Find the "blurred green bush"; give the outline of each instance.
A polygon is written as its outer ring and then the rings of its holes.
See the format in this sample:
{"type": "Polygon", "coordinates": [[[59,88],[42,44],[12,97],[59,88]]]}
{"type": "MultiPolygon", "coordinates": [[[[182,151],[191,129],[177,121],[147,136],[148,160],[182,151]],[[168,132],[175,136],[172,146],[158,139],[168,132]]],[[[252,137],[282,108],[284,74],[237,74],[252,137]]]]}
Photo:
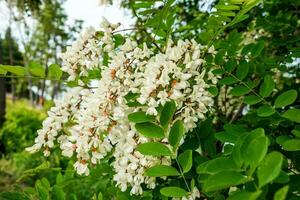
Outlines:
{"type": "Polygon", "coordinates": [[[46,115],[43,111],[35,108],[30,107],[26,101],[18,101],[13,104],[10,102],[8,102],[6,117],[6,121],[5,122],[0,130],[0,142],[2,146],[0,150],[0,154],[10,155],[11,153],[24,151],[23,150],[32,144],[36,135],[36,131],[41,128],[42,122],[46,115]]]}

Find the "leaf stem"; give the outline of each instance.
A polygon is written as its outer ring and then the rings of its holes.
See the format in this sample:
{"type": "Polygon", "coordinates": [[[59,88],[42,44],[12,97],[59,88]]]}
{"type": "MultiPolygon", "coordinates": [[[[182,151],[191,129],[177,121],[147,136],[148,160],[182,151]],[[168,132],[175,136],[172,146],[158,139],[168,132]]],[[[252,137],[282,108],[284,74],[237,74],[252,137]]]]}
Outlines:
{"type": "Polygon", "coordinates": [[[186,180],[182,169],[177,159],[178,158],[175,158],[177,165],[178,165],[181,176],[182,177],[189,192],[191,193],[191,190],[186,180]]]}

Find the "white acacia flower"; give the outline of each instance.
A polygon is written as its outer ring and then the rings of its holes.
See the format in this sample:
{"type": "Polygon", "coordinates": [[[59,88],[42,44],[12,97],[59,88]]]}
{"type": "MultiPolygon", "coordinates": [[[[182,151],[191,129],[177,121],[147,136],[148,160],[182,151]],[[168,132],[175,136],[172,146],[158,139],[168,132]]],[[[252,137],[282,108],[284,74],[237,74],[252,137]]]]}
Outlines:
{"type": "MultiPolygon", "coordinates": [[[[127,36],[125,43],[115,48],[114,44],[113,31],[118,28],[119,24],[110,24],[105,18],[101,24],[101,33],[92,28],[86,29],[74,43],[63,55],[63,63],[62,70],[69,74],[68,80],[74,80],[81,76],[87,76],[89,71],[95,69],[101,70],[101,80],[96,80],[95,87],[87,89],[90,85],[80,81],[78,86],[67,91],[61,100],[55,101],[55,106],[48,111],[48,117],[44,120],[42,129],[38,131],[38,135],[33,146],[25,149],[32,153],[43,150],[45,157],[49,155],[52,148],[59,144],[63,156],[75,157],[78,161],[73,165],[79,175],[89,175],[89,167],[100,163],[102,159],[111,151],[114,160],[111,164],[115,172],[113,179],[122,192],[130,188],[130,194],[139,195],[143,193],[142,184],[151,189],[156,185],[155,178],[145,176],[145,170],[157,164],[171,165],[171,159],[167,157],[156,157],[143,155],[136,149],[139,144],[148,142],[152,140],[141,135],[135,130],[135,124],[128,122],[128,114],[137,111],[143,111],[150,115],[158,115],[158,109],[167,102],[176,101],[176,118],[184,122],[185,131],[188,132],[195,128],[198,121],[205,118],[207,112],[212,111],[213,101],[212,95],[207,91],[211,84],[216,84],[219,78],[209,71],[201,67],[205,61],[200,57],[204,47],[193,40],[180,40],[176,43],[169,41],[165,52],[155,53],[145,44],[139,44],[127,36]],[[144,105],[135,107],[129,106],[127,97],[129,93],[134,96],[134,101],[144,105]],[[209,83],[205,82],[208,77],[209,83]]],[[[195,190],[187,199],[196,198],[198,194],[195,190]]],[[[167,138],[156,139],[161,142],[168,142],[167,138]]],[[[215,49],[209,48],[209,53],[216,54],[215,49]]],[[[184,137],[180,143],[184,143],[184,137]]]]}

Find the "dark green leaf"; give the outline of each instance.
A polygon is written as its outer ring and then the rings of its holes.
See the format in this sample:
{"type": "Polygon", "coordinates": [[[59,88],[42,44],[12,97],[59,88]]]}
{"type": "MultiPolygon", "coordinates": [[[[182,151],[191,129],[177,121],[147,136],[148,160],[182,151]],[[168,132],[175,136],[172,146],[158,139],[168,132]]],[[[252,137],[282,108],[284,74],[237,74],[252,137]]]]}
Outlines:
{"type": "Polygon", "coordinates": [[[243,85],[240,85],[235,87],[229,92],[234,96],[241,96],[249,93],[251,90],[247,87],[243,85]]]}
{"type": "Polygon", "coordinates": [[[220,80],[219,83],[219,84],[224,85],[230,85],[238,82],[238,80],[237,79],[230,76],[228,77],[226,77],[220,80]]]}
{"type": "Polygon", "coordinates": [[[259,107],[257,111],[257,115],[261,117],[268,117],[274,114],[275,112],[275,111],[271,106],[267,105],[262,105],[264,106],[259,107]]]}
{"type": "Polygon", "coordinates": [[[176,110],[176,105],[174,101],[169,101],[171,102],[166,102],[164,106],[160,115],[160,122],[163,127],[169,126],[168,125],[171,121],[176,110]]]}
{"type": "Polygon", "coordinates": [[[256,57],[260,55],[264,47],[264,41],[262,40],[260,41],[256,44],[254,46],[251,52],[251,55],[254,57],[256,57]]]}
{"type": "Polygon", "coordinates": [[[264,81],[260,87],[260,88],[259,92],[262,97],[266,97],[270,96],[275,86],[274,80],[273,79],[271,75],[267,75],[264,77],[264,81]]]}
{"type": "Polygon", "coordinates": [[[289,110],[284,113],[283,113],[282,117],[283,117],[295,122],[300,123],[300,110],[298,109],[289,109],[289,110]]]}
{"type": "Polygon", "coordinates": [[[249,65],[246,61],[242,61],[237,68],[236,75],[240,80],[243,80],[247,75],[249,71],[249,65]]]}
{"type": "Polygon", "coordinates": [[[293,103],[297,98],[297,91],[293,89],[291,90],[289,90],[283,93],[279,96],[276,99],[274,104],[275,106],[275,108],[284,107],[289,105],[293,103]]]}
{"type": "Polygon", "coordinates": [[[212,86],[208,88],[208,90],[213,96],[217,96],[218,94],[218,88],[213,86],[212,86]]]}
{"type": "Polygon", "coordinates": [[[263,100],[259,97],[255,95],[248,95],[250,96],[245,96],[244,101],[245,103],[250,105],[254,105],[262,101],[263,100]]]}

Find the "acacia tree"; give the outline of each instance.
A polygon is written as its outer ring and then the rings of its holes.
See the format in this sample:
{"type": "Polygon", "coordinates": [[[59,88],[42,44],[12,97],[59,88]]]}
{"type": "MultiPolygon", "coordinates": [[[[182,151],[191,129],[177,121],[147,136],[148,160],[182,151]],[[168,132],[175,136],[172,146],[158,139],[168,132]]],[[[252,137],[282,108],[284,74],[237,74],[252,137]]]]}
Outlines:
{"type": "MultiPolygon", "coordinates": [[[[284,2],[275,0],[264,3],[254,0],[233,0],[216,2],[211,13],[195,15],[195,1],[176,2],[171,0],[150,2],[146,1],[130,1],[126,4],[138,19],[133,33],[123,35],[119,33],[127,30],[118,30],[119,24],[111,24],[104,19],[101,30],[87,29],[64,55],[62,69],[66,73],[68,85],[72,87],[64,96],[63,101],[57,101],[39,131],[34,145],[26,150],[33,153],[42,150],[45,156],[49,156],[54,151],[60,149],[63,156],[69,157],[74,161],[73,166],[79,175],[88,175],[92,172],[92,177],[109,177],[117,187],[102,188],[96,191],[99,199],[123,198],[128,199],[165,199],[171,198],[195,199],[299,199],[299,130],[300,116],[298,90],[298,69],[288,64],[297,58],[299,50],[299,41],[297,37],[299,28],[299,1],[284,2]],[[93,174],[94,166],[98,166],[100,170],[93,174]],[[282,29],[275,28],[280,20],[282,29]],[[100,166],[112,166],[108,170],[100,166]],[[191,5],[187,9],[181,5],[191,5]],[[112,188],[115,192],[108,192],[112,188]]],[[[37,195],[41,198],[55,198],[59,190],[60,198],[72,198],[65,191],[69,191],[63,183],[68,180],[68,172],[57,174],[56,184],[51,185],[44,179],[36,182],[37,195]]],[[[61,76],[57,67],[52,74],[61,76]]]]}

